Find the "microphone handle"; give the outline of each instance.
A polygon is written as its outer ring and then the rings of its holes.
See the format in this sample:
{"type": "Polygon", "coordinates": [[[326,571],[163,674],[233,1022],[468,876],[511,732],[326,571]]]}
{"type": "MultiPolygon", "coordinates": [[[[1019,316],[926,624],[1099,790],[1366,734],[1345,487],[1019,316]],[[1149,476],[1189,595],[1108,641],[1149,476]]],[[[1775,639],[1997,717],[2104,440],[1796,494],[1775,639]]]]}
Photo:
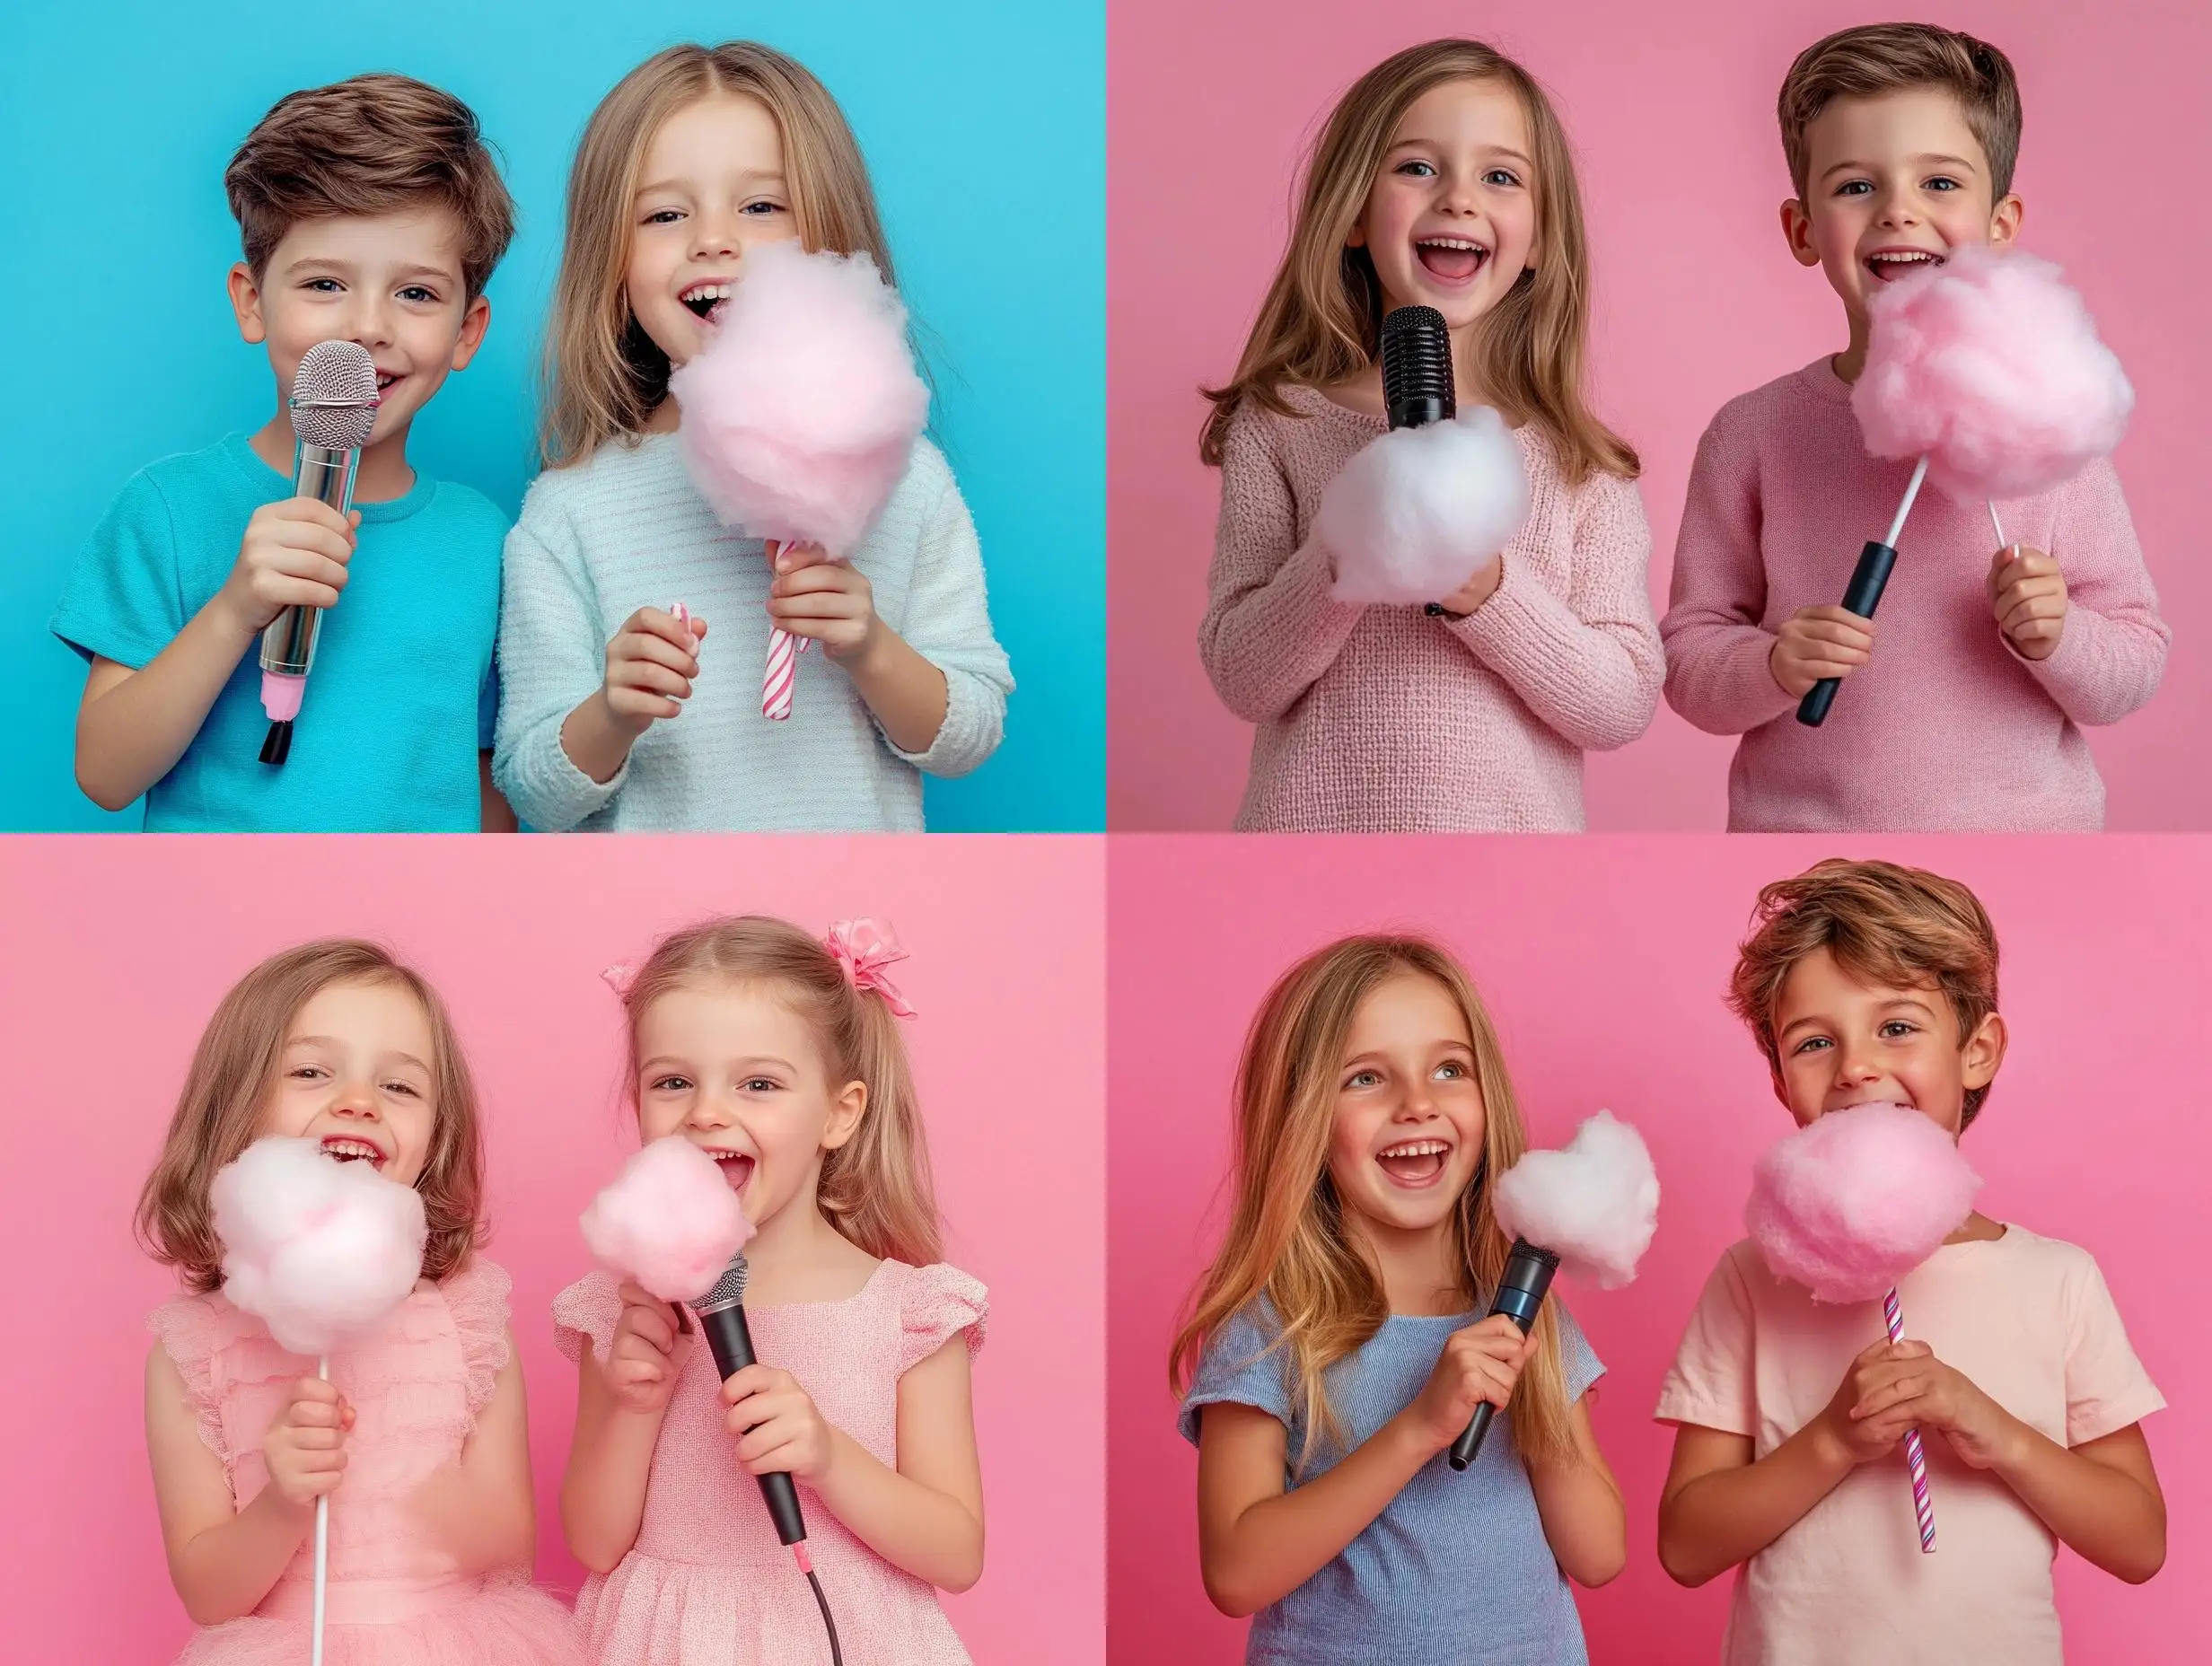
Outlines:
{"type": "MultiPolygon", "coordinates": [[[[757,1362],[742,1303],[733,1303],[728,1307],[694,1315],[708,1343],[720,1375],[724,1381],[757,1362]]],[[[805,1540],[806,1535],[794,1484],[787,1472],[763,1473],[756,1477],[781,1542],[787,1547],[805,1540]]]]}
{"type": "MultiPolygon", "coordinates": [[[[1896,548],[1877,540],[1869,540],[1863,548],[1841,604],[1847,610],[1864,618],[1872,619],[1897,558],[1896,548]]],[[[1826,679],[1816,682],[1802,699],[1796,714],[1799,723],[1818,728],[1823,722],[1840,686],[1840,679],[1826,679]]]]}
{"type": "MultiPolygon", "coordinates": [[[[300,441],[295,451],[295,497],[314,499],[334,509],[342,517],[350,512],[360,452],[356,449],[331,449],[300,441]]],[[[312,667],[319,630],[320,609],[297,605],[285,609],[262,634],[259,662],[262,671],[289,677],[304,677],[312,667]]]]}
{"type": "MultiPolygon", "coordinates": [[[[1496,1294],[1489,1317],[1509,1316],[1524,1337],[1532,1331],[1557,1267],[1557,1258],[1535,1250],[1540,1264],[1527,1267],[1521,1253],[1527,1246],[1516,1240],[1514,1258],[1508,1265],[1505,1279],[1496,1294]]],[[[1478,1405],[1466,1427],[1449,1450],[1449,1463],[1453,1471],[1465,1471],[1477,1457],[1495,1415],[1496,1407],[1487,1399],[1478,1405]]]]}

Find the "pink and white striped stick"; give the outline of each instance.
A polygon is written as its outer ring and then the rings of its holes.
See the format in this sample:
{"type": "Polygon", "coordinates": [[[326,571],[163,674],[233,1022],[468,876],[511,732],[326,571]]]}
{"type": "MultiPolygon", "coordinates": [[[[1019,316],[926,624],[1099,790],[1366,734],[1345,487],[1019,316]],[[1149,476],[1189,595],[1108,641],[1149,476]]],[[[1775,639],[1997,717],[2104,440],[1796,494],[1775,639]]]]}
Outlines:
{"type": "MultiPolygon", "coordinates": [[[[786,721],[791,714],[796,671],[796,655],[808,648],[812,639],[797,637],[779,627],[772,628],[762,688],[762,713],[770,721],[786,721]]],[[[777,540],[766,540],[763,549],[772,569],[785,545],[777,540]]]]}
{"type": "MultiPolygon", "coordinates": [[[[1935,1551],[1935,1525],[1923,1443],[1918,1428],[1906,1431],[1904,1442],[1921,1546],[1925,1555],[1935,1551]]],[[[1893,1287],[1884,1295],[1883,1305],[1888,1332],[1892,1342],[1901,1342],[1904,1338],[1898,1291],[1893,1287]]]]}

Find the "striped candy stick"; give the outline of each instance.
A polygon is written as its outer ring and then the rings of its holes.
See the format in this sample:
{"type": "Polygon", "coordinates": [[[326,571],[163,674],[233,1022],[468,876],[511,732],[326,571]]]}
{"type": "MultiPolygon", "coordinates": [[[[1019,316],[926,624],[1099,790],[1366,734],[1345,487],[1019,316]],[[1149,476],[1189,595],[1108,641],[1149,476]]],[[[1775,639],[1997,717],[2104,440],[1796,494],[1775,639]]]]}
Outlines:
{"type": "MultiPolygon", "coordinates": [[[[1921,1435],[1916,1427],[1906,1431],[1904,1444],[1911,1483],[1918,1532],[1924,1555],[1935,1551],[1935,1529],[1931,1495],[1921,1435]]],[[[1888,1333],[1892,1342],[1901,1342],[1904,1338],[1898,1291],[1893,1286],[1883,1299],[1888,1333]]]]}
{"type": "MultiPolygon", "coordinates": [[[[805,652],[812,639],[797,637],[779,627],[772,628],[762,687],[762,713],[770,721],[786,721],[791,714],[796,671],[796,654],[805,652]]],[[[766,540],[763,551],[772,568],[786,544],[777,540],[766,540]]]]}

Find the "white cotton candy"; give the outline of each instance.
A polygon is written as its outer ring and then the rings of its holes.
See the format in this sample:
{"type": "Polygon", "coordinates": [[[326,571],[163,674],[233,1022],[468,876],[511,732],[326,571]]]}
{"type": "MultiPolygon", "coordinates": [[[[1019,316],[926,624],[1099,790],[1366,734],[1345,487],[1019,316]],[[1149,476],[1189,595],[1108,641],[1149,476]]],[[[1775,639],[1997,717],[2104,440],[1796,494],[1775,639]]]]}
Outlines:
{"type": "Polygon", "coordinates": [[[1464,586],[1517,532],[1529,513],[1530,493],[1519,444],[1495,409],[1478,406],[1453,421],[1387,432],[1354,456],[1325,489],[1313,522],[1313,532],[1332,557],[1335,575],[1332,597],[1346,603],[1418,604],[1443,600],[1464,586]]]}
{"type": "Polygon", "coordinates": [[[1502,1230],[1560,1256],[1565,1271],[1606,1290],[1629,1283],[1655,1232],[1660,1188],[1648,1150],[1637,1130],[1602,1109],[1584,1122],[1562,1151],[1530,1151],[1494,1186],[1493,1210],[1502,1230]]]}

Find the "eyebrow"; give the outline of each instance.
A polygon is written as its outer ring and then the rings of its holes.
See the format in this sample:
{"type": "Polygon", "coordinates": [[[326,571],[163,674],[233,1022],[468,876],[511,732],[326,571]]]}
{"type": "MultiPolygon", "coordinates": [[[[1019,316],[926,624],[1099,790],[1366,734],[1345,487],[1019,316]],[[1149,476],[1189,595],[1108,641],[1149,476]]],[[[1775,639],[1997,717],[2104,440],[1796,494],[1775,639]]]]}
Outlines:
{"type": "MultiPolygon", "coordinates": [[[[316,1045],[340,1049],[344,1044],[335,1038],[320,1035],[306,1035],[291,1038],[285,1044],[286,1052],[302,1046],[316,1045]]],[[[402,1052],[395,1055],[397,1062],[413,1066],[426,1074],[430,1074],[429,1066],[411,1054],[402,1052]]]]}
{"type": "MultiPolygon", "coordinates": [[[[1447,148],[1441,141],[1417,136],[1401,140],[1391,145],[1386,154],[1393,154],[1401,149],[1415,148],[1440,151],[1447,148]]],[[[1532,161],[1523,153],[1510,146],[1486,146],[1490,153],[1514,161],[1525,167],[1533,168],[1532,161]]]]}
{"type": "MultiPolygon", "coordinates": [[[[349,276],[359,271],[358,263],[329,256],[304,255],[287,264],[281,274],[287,278],[315,268],[349,276]]],[[[457,267],[413,264],[399,268],[394,276],[401,279],[428,276],[450,282],[458,281],[460,276],[457,267]]]]}
{"type": "MultiPolygon", "coordinates": [[[[1976,171],[1975,165],[1970,159],[1945,153],[1924,153],[1905,159],[1916,166],[1943,164],[1960,168],[1971,172],[1976,171]]],[[[1872,165],[1852,160],[1845,160],[1833,164],[1823,171],[1820,178],[1824,180],[1839,171],[1872,171],[1872,165]]]]}
{"type": "MultiPolygon", "coordinates": [[[[680,180],[665,180],[641,185],[634,195],[633,200],[664,192],[684,193],[691,189],[690,182],[680,180]]],[[[756,187],[764,183],[780,186],[785,183],[785,175],[779,172],[748,171],[736,176],[741,180],[751,182],[756,187]]]]}
{"type": "MultiPolygon", "coordinates": [[[[641,1074],[654,1068],[672,1066],[690,1069],[689,1062],[677,1056],[661,1055],[641,1061],[638,1067],[641,1074]]],[[[776,1056],[756,1056],[740,1059],[734,1062],[744,1066],[769,1065],[793,1072],[796,1068],[788,1061],[776,1056]]]]}

